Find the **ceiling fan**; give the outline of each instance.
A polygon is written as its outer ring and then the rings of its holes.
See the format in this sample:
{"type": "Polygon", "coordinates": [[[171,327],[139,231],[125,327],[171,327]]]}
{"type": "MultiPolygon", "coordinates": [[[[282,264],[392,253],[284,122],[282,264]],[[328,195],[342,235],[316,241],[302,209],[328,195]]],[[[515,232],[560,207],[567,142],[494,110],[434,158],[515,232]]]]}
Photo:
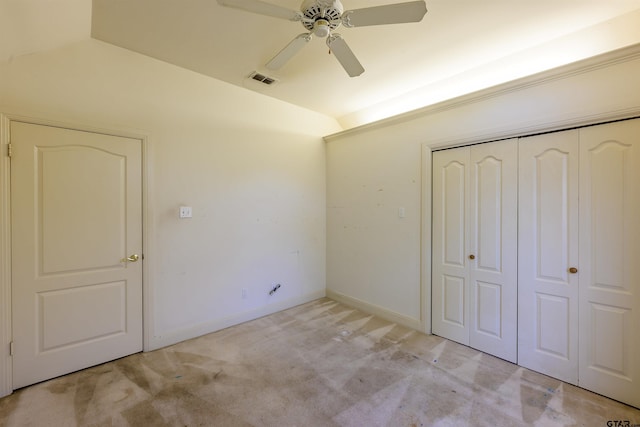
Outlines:
{"type": "Polygon", "coordinates": [[[283,49],[265,65],[268,69],[277,70],[283,66],[311,40],[313,35],[320,37],[326,37],[326,42],[332,52],[350,77],[358,76],[364,72],[363,67],[340,34],[331,32],[341,25],[349,28],[365,26],[417,22],[421,21],[427,11],[425,0],[420,0],[344,11],[342,4],[339,0],[304,0],[301,5],[300,12],[259,0],[217,0],[220,5],[225,6],[272,17],[293,21],[300,21],[308,31],[297,36],[283,49]]]}

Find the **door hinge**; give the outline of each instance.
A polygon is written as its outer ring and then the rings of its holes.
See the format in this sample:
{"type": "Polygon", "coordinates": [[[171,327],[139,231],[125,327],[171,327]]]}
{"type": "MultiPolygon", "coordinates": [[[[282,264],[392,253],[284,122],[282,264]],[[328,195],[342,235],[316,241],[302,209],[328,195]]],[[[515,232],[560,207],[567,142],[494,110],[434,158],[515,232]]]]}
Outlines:
{"type": "Polygon", "coordinates": [[[12,340],[9,344],[9,355],[12,356],[14,355],[14,343],[12,340]]]}
{"type": "Polygon", "coordinates": [[[10,142],[8,145],[7,153],[9,158],[13,157],[12,156],[12,145],[10,142]]]}

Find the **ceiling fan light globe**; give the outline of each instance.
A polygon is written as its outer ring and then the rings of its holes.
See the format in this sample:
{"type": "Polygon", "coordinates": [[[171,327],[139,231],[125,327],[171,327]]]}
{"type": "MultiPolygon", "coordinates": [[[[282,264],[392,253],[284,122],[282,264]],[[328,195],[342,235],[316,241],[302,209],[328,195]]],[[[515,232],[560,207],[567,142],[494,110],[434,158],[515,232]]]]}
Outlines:
{"type": "Polygon", "coordinates": [[[317,37],[322,38],[326,37],[330,34],[330,29],[329,22],[325,20],[321,19],[315,22],[314,29],[314,33],[317,37]]]}

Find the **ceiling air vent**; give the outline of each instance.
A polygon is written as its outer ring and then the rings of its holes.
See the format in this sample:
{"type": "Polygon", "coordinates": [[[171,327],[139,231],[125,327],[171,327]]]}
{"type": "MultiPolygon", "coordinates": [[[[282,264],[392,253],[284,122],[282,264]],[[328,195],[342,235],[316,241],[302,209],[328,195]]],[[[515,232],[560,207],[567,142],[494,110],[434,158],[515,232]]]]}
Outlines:
{"type": "Polygon", "coordinates": [[[250,74],[249,78],[253,80],[257,81],[266,85],[271,85],[276,83],[277,81],[276,79],[266,76],[257,72],[254,72],[250,74]]]}

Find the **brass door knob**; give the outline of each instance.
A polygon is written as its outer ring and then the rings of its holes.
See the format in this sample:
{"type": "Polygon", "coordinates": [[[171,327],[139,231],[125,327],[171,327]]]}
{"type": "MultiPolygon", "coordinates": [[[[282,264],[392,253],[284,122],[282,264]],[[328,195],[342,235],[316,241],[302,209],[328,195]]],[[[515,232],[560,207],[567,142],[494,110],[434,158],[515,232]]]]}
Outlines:
{"type": "Polygon", "coordinates": [[[475,258],[475,255],[471,254],[470,256],[469,254],[469,259],[472,260],[476,259],[475,258]]]}
{"type": "Polygon", "coordinates": [[[138,254],[134,254],[128,257],[123,259],[122,262],[135,262],[139,260],[139,256],[138,254]]]}
{"type": "Polygon", "coordinates": [[[569,268],[569,272],[572,274],[576,274],[578,271],[578,269],[574,267],[570,267],[572,268],[569,268]]]}

